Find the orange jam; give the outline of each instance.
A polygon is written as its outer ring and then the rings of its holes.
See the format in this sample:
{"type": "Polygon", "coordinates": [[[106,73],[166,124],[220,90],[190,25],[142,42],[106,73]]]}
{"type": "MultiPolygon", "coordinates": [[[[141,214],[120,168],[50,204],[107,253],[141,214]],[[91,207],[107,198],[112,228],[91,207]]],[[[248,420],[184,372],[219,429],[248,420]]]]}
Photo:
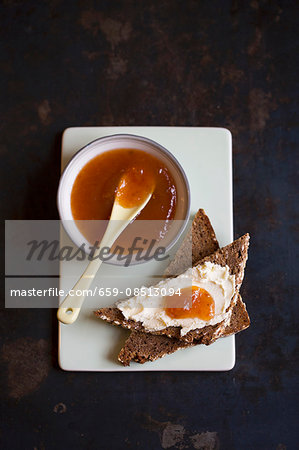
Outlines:
{"type": "Polygon", "coordinates": [[[122,177],[119,185],[117,189],[116,198],[118,202],[122,207],[126,208],[130,208],[137,207],[143,203],[147,199],[148,195],[152,193],[155,185],[153,172],[149,169],[142,166],[138,166],[134,165],[127,170],[122,177]]]}
{"type": "Polygon", "coordinates": [[[181,289],[181,295],[175,294],[176,299],[172,296],[167,297],[166,303],[170,307],[166,307],[165,310],[168,316],[175,319],[194,318],[198,318],[205,321],[209,321],[211,319],[215,316],[215,303],[213,299],[209,293],[204,289],[197,286],[192,286],[192,289],[189,287],[181,289]],[[175,308],[175,305],[180,306],[175,308]]]}
{"type": "Polygon", "coordinates": [[[82,234],[92,243],[101,238],[106,228],[105,224],[110,218],[113,204],[117,195],[121,205],[128,208],[142,203],[148,194],[152,192],[150,200],[137,216],[134,222],[135,226],[129,225],[115,243],[126,248],[132,243],[135,236],[145,237],[149,240],[154,239],[158,241],[163,238],[175,216],[177,201],[177,186],[171,171],[163,161],[144,151],[127,148],[120,148],[102,153],[91,160],[81,169],[74,182],[71,194],[71,208],[73,217],[82,234]],[[137,224],[141,221],[139,229],[137,224]],[[152,225],[146,224],[151,221],[152,225]]]}

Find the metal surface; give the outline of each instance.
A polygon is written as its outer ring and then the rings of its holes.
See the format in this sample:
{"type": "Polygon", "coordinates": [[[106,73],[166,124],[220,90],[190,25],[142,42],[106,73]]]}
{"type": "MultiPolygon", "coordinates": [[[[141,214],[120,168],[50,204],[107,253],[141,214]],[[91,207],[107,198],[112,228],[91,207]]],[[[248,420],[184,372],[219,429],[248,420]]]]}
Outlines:
{"type": "Polygon", "coordinates": [[[296,201],[298,130],[295,123],[297,66],[296,61],[297,26],[294,1],[274,2],[264,0],[247,2],[211,1],[92,2],[50,1],[45,2],[8,0],[1,3],[2,56],[1,61],[2,86],[1,171],[1,213],[3,219],[58,219],[55,200],[59,177],[61,132],[68,126],[109,125],[151,125],[222,126],[230,129],[233,136],[234,160],[234,224],[236,236],[249,231],[252,237],[246,276],[242,290],[252,321],[251,327],[236,337],[237,364],[229,373],[130,373],[126,374],[66,373],[57,368],[57,324],[55,310],[4,310],[4,296],[0,313],[1,332],[1,405],[0,444],[2,449],[66,449],[175,448],[268,449],[283,450],[296,448],[298,415],[296,353],[298,279],[295,274],[297,239],[295,235],[298,207],[296,201]]]}

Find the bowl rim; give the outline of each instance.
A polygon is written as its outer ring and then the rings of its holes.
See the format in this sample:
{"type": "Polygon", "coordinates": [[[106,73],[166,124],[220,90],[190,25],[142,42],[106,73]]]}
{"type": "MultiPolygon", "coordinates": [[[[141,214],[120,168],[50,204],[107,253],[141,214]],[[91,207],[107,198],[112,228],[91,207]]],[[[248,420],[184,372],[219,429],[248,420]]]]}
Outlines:
{"type": "MultiPolygon", "coordinates": [[[[176,236],[171,241],[166,248],[166,254],[175,245],[185,230],[190,216],[190,209],[191,205],[190,194],[190,185],[188,179],[184,170],[177,158],[167,149],[162,145],[151,139],[143,136],[126,133],[118,133],[116,134],[109,135],[94,139],[76,151],[67,163],[60,176],[57,193],[56,200],[60,221],[65,231],[73,243],[77,246],[79,245],[74,238],[69,232],[65,226],[66,219],[62,218],[61,212],[63,208],[61,198],[61,191],[62,185],[65,181],[68,172],[71,166],[78,157],[85,151],[94,144],[98,142],[103,142],[121,138],[142,141],[151,145],[162,153],[172,161],[179,171],[182,177],[185,187],[187,195],[186,210],[185,218],[180,220],[182,223],[176,236]]],[[[122,266],[122,264],[117,263],[113,257],[107,261],[103,261],[103,263],[116,266],[122,266]]],[[[147,261],[136,261],[132,258],[130,266],[142,264],[147,261]]],[[[103,150],[106,151],[113,151],[113,149],[109,150],[103,150]]]]}

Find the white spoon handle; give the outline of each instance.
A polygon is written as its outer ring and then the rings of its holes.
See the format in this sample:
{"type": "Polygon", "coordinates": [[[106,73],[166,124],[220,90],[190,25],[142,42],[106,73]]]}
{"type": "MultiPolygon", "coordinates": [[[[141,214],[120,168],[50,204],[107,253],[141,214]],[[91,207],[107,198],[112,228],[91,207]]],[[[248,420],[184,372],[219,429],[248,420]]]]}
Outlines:
{"type": "Polygon", "coordinates": [[[148,202],[151,197],[152,193],[150,193],[143,203],[143,204],[136,208],[124,208],[116,202],[114,203],[109,223],[103,237],[100,245],[94,253],[93,258],[78,281],[70,292],[63,301],[60,306],[57,313],[57,317],[59,321],[65,324],[72,324],[77,318],[86,296],[86,291],[90,286],[94,278],[102,263],[102,258],[99,257],[101,252],[104,247],[111,247],[112,245],[121,233],[131,221],[148,202]]]}
{"type": "Polygon", "coordinates": [[[99,256],[104,247],[108,247],[110,248],[113,243],[128,224],[128,221],[115,221],[111,220],[108,225],[99,247],[94,253],[92,261],[88,265],[80,278],[61,304],[57,313],[57,317],[59,321],[65,324],[71,324],[77,319],[88,290],[94,278],[102,263],[102,259],[99,256]]]}

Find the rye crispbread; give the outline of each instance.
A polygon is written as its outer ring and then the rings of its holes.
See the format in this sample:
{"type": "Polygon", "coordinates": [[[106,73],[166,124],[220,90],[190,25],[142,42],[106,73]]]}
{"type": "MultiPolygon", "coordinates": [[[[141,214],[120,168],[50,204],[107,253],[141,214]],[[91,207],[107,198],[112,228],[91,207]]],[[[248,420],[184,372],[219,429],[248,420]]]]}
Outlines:
{"type": "MultiPolygon", "coordinates": [[[[215,232],[208,217],[203,209],[199,209],[195,215],[190,228],[173,259],[167,267],[163,275],[165,278],[172,276],[178,275],[197,263],[202,259],[219,249],[219,244],[216,237],[215,232]]],[[[122,319],[122,315],[118,309],[111,309],[110,312],[111,322],[115,325],[119,325],[122,319]]],[[[147,334],[150,338],[152,347],[154,342],[154,335],[147,334]]],[[[142,336],[143,345],[147,336],[142,336]]],[[[100,316],[95,311],[95,315],[100,316]]],[[[137,328],[134,333],[138,333],[137,328]]],[[[102,309],[97,311],[104,311],[102,309]]]]}
{"type": "Polygon", "coordinates": [[[208,217],[203,209],[199,209],[192,222],[190,229],[175,255],[175,256],[166,269],[164,273],[164,277],[177,276],[192,266],[193,266],[205,257],[213,253],[220,248],[213,228],[208,217]]]}
{"type": "MultiPolygon", "coordinates": [[[[180,349],[202,344],[209,345],[219,338],[235,334],[247,328],[250,324],[250,322],[246,307],[239,294],[236,304],[233,309],[230,320],[226,327],[217,326],[205,334],[202,339],[188,343],[178,339],[168,337],[164,335],[153,335],[138,331],[132,331],[126,341],[118,356],[118,360],[125,366],[129,366],[131,361],[134,361],[141,364],[159,359],[180,349]]],[[[190,250],[192,247],[192,265],[198,262],[204,257],[212,253],[219,248],[218,242],[213,229],[208,218],[203,210],[199,210],[194,219],[190,230],[176,254],[175,257],[166,270],[165,275],[179,274],[188,268],[190,257],[190,250]]]]}
{"type": "MultiPolygon", "coordinates": [[[[249,234],[245,234],[234,242],[221,249],[216,250],[214,253],[202,259],[199,264],[210,262],[224,266],[228,266],[232,275],[235,275],[235,294],[228,309],[231,313],[234,305],[236,304],[239,290],[244,276],[244,271],[247,258],[247,253],[249,242],[249,234]]],[[[190,343],[194,340],[201,340],[208,332],[213,331],[211,326],[204,327],[200,329],[191,330],[182,337],[180,333],[181,327],[168,327],[164,329],[156,331],[149,331],[145,329],[141,322],[137,322],[133,320],[125,318],[120,310],[116,307],[112,307],[108,308],[102,308],[94,312],[96,316],[114,325],[118,325],[131,330],[140,331],[156,335],[165,335],[169,337],[183,340],[190,343]]],[[[217,325],[220,334],[227,323],[224,321],[217,325]]]]}
{"type": "Polygon", "coordinates": [[[118,360],[125,366],[129,366],[131,361],[134,361],[142,364],[149,361],[154,361],[167,355],[175,352],[180,349],[190,347],[201,344],[209,345],[220,337],[225,337],[243,330],[250,326],[250,322],[246,307],[239,294],[236,304],[233,308],[229,324],[225,327],[218,336],[217,331],[215,328],[209,332],[200,340],[195,340],[190,343],[174,338],[170,338],[164,335],[150,335],[152,334],[136,331],[132,331],[126,341],[118,356],[118,360]]]}
{"type": "MultiPolygon", "coordinates": [[[[199,209],[193,220],[190,228],[174,257],[164,273],[164,277],[168,277],[178,275],[218,249],[219,245],[213,228],[208,217],[203,209],[199,209]]],[[[142,363],[160,358],[177,350],[194,345],[186,343],[181,340],[174,339],[161,335],[153,335],[138,331],[132,331],[126,341],[118,356],[118,360],[124,365],[129,365],[132,360],[142,363]]]]}

